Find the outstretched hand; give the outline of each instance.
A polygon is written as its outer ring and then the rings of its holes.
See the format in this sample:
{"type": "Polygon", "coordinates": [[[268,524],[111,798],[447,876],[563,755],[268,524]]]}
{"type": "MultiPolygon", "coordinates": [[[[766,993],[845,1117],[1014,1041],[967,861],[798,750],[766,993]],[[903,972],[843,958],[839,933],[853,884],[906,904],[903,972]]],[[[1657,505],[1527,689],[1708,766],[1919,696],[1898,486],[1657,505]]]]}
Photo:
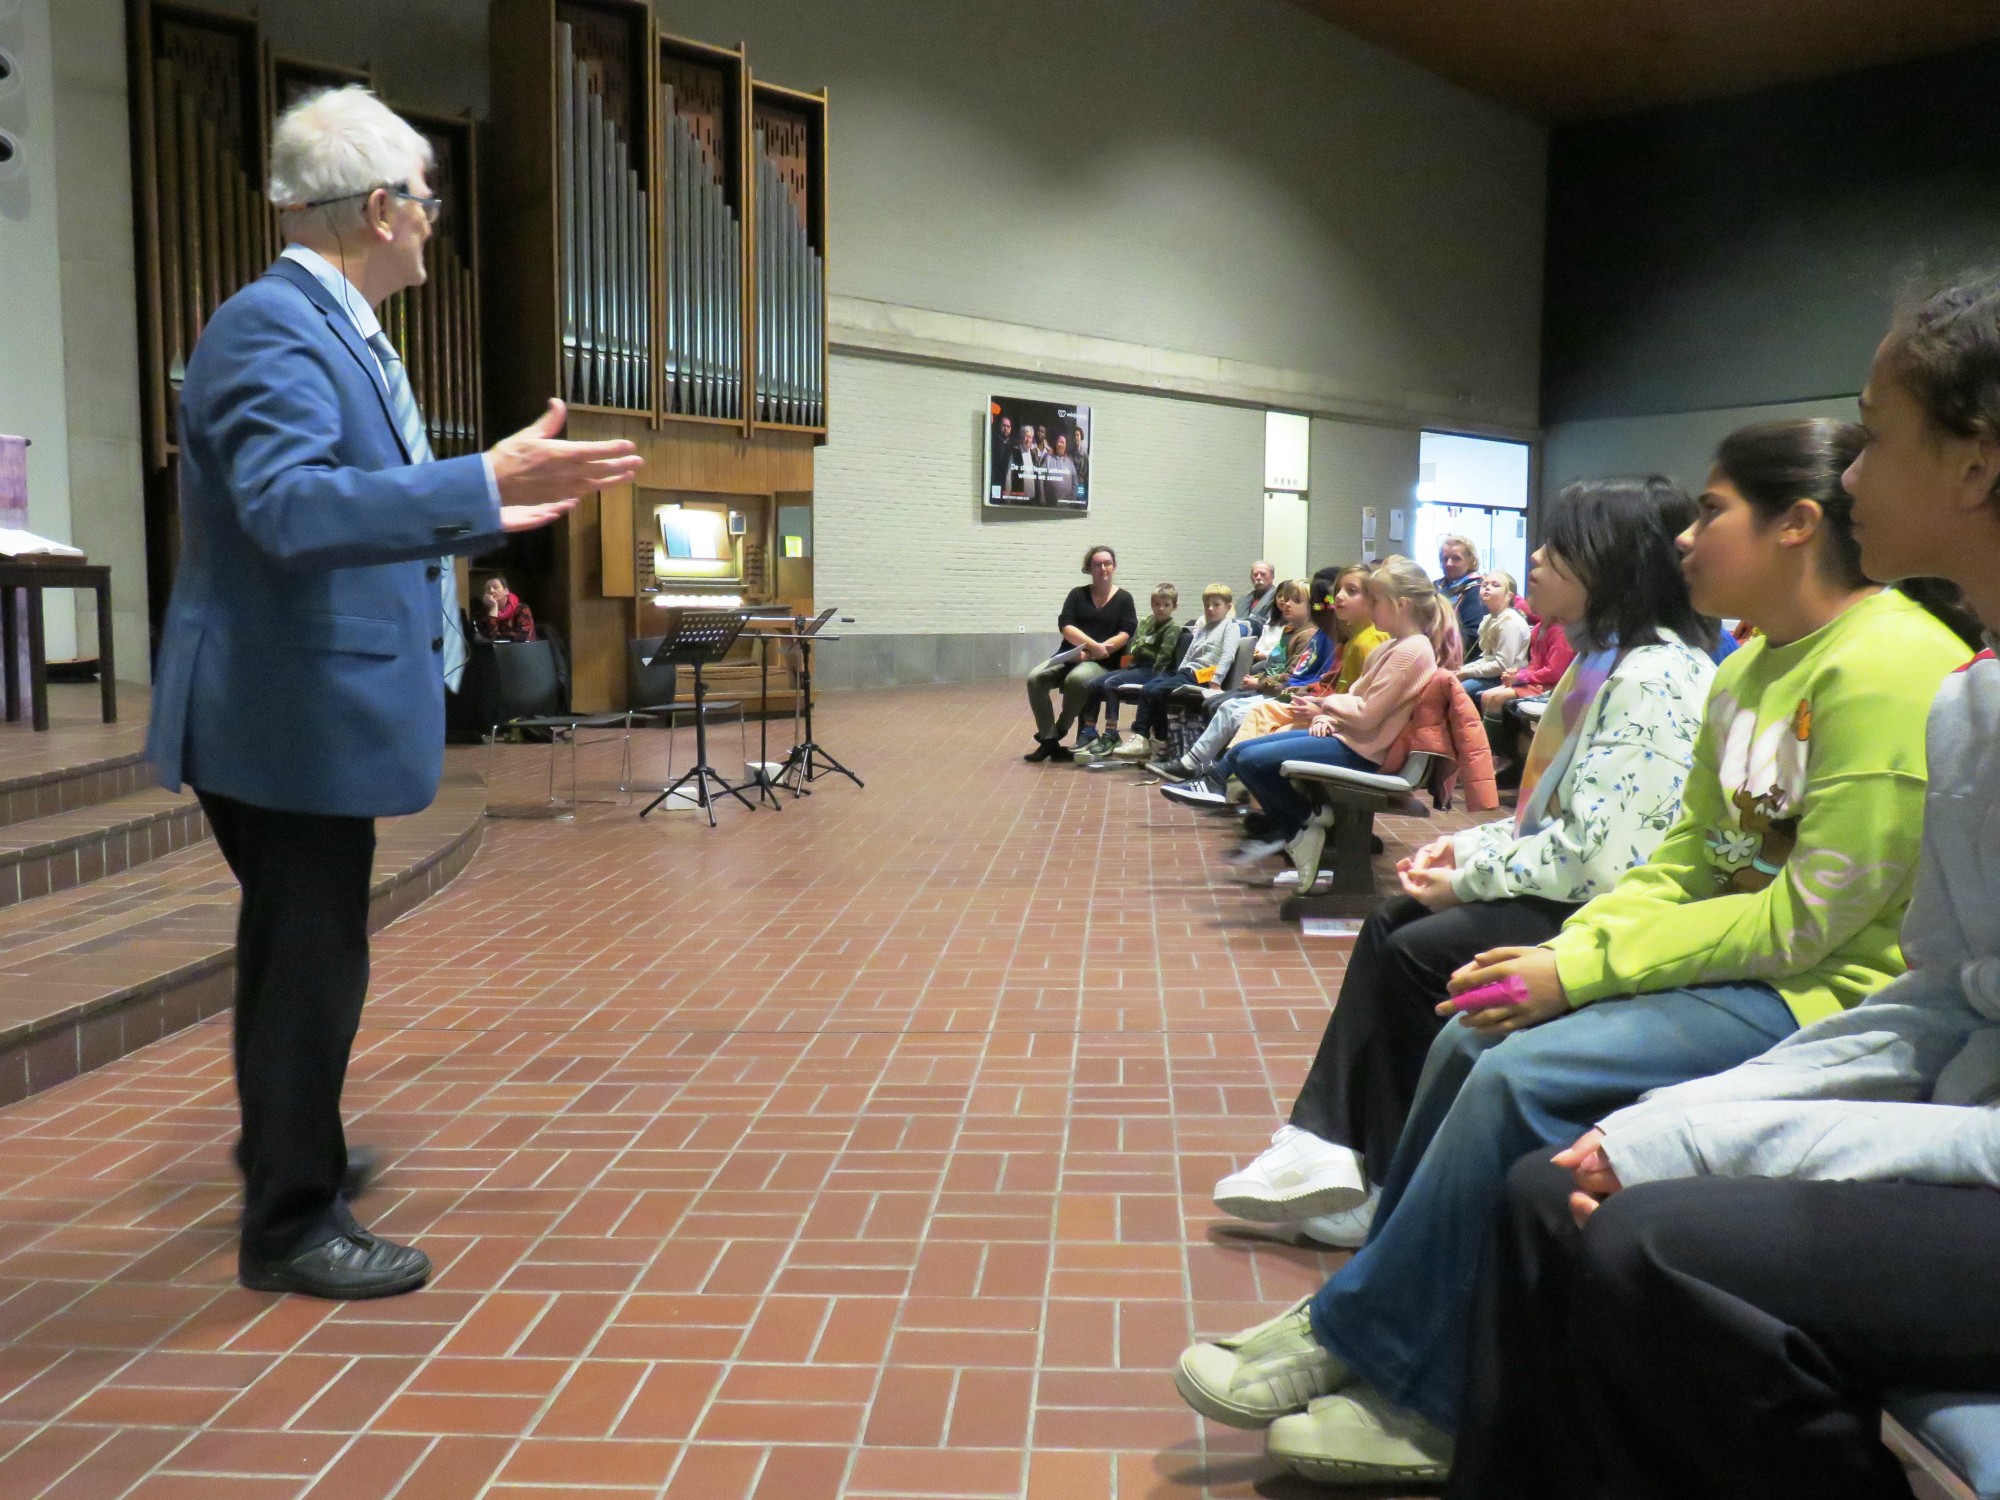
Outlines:
{"type": "Polygon", "coordinates": [[[644,465],[633,443],[624,439],[577,443],[559,438],[567,417],[564,402],[552,398],[543,414],[525,428],[494,445],[489,454],[501,498],[503,530],[514,532],[547,525],[573,507],[579,497],[631,481],[644,465]]]}

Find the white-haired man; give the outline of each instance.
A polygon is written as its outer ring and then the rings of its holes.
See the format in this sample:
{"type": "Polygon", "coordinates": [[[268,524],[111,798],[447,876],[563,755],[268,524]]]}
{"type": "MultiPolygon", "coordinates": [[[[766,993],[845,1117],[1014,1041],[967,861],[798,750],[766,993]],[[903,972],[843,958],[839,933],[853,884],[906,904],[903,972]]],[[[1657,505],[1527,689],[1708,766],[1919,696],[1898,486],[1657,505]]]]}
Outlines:
{"type": "Polygon", "coordinates": [[[1257,560],[1251,567],[1251,590],[1237,603],[1237,618],[1254,621],[1261,630],[1270,626],[1275,616],[1276,604],[1275,569],[1269,561],[1257,560]]]}
{"type": "Polygon", "coordinates": [[[376,817],[417,812],[434,798],[442,766],[445,647],[459,631],[449,554],[488,550],[505,534],[555,522],[581,495],[628,479],[640,466],[630,443],[562,443],[560,403],[485,454],[434,462],[404,366],[372,311],[388,296],[424,280],[423,250],[440,203],[428,195],[428,143],[362,88],[317,94],[288,110],[273,135],[271,198],[283,210],[289,246],[267,272],[216,311],[190,359],[180,401],[182,553],[157,663],[148,753],[164,786],[194,788],[244,895],[238,923],[234,1051],[242,1127],[236,1156],[246,1178],[238,1278],[252,1289],[360,1299],[414,1290],[431,1271],[423,1252],[369,1234],[347,1209],[369,1166],[347,1155],[339,1096],[366,992],[368,899],[376,817]]]}

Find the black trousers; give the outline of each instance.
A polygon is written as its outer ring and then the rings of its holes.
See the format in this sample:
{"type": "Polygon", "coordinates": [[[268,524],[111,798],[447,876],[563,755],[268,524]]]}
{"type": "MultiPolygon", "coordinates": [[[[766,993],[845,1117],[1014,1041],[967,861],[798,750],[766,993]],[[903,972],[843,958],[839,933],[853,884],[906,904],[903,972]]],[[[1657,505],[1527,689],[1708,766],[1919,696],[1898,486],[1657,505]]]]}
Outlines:
{"type": "Polygon", "coordinates": [[[237,937],[234,1060],[241,1112],[241,1146],[246,1188],[241,1244],[252,1257],[279,1257],[329,1240],[341,1225],[335,1210],[347,1159],[340,1110],[342,1088],[369,981],[368,899],[375,840],[374,820],[271,810],[198,790],[218,844],[243,890],[237,937]]]}
{"type": "Polygon", "coordinates": [[[1496,1229],[1499,1240],[1475,1312],[1465,1428],[1460,1433],[1448,1500],[1909,1500],[1901,1463],[1879,1442],[1880,1393],[1897,1386],[2000,1391],[2000,1288],[1992,1274],[1992,1246],[2000,1241],[2000,1191],[1894,1183],[1802,1182],[1754,1178],[1704,1178],[1641,1185],[1613,1195],[1580,1233],[1568,1214],[1570,1175],[1536,1152],[1515,1165],[1496,1229]]]}
{"type": "Polygon", "coordinates": [[[1349,959],[1339,995],[1306,1080],[1291,1112],[1290,1123],[1324,1140],[1351,1147],[1363,1156],[1372,1183],[1385,1180],[1431,1045],[1446,1022],[1432,1010],[1447,995],[1448,976],[1480,951],[1498,946],[1537,946],[1555,934],[1576,906],[1537,898],[1471,903],[1433,913],[1416,900],[1398,894],[1367,917],[1349,959]]]}

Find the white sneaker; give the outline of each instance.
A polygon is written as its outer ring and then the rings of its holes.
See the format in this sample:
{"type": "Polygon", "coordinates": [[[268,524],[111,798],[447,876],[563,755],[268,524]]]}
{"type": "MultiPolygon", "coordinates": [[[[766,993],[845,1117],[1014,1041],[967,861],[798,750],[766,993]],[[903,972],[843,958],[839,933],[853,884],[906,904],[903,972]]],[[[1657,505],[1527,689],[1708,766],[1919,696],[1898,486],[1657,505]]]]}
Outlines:
{"type": "Polygon", "coordinates": [[[1288,851],[1298,879],[1315,882],[1320,874],[1326,842],[1328,827],[1318,814],[1310,819],[1290,846],[1288,851]]]}
{"type": "Polygon", "coordinates": [[[1303,1414],[1283,1416],[1269,1425],[1266,1453],[1293,1473],[1321,1483],[1348,1486],[1439,1482],[1449,1476],[1454,1450],[1452,1437],[1419,1415],[1395,1406],[1365,1384],[1314,1399],[1303,1414]]]}
{"type": "Polygon", "coordinates": [[[1144,761],[1153,757],[1154,751],[1148,740],[1138,736],[1125,737],[1110,753],[1111,757],[1121,761],[1144,761]]]}
{"type": "Polygon", "coordinates": [[[1242,1219],[1261,1222],[1292,1222],[1353,1208],[1369,1199],[1365,1170],[1359,1155],[1349,1148],[1328,1142],[1287,1123],[1273,1135],[1271,1145],[1247,1167],[1220,1180],[1212,1199],[1221,1211],[1242,1219]]]}
{"type": "Polygon", "coordinates": [[[1177,1390],[1190,1407],[1213,1420],[1239,1428],[1260,1429],[1280,1417],[1305,1411],[1312,1399],[1338,1389],[1351,1378],[1345,1366],[1312,1338],[1306,1298],[1272,1319],[1233,1336],[1191,1346],[1182,1354],[1174,1375],[1177,1390]]]}
{"type": "Polygon", "coordinates": [[[1371,1186],[1364,1201],[1349,1210],[1306,1218],[1298,1224],[1302,1232],[1314,1241],[1334,1248],[1359,1249],[1366,1242],[1379,1199],[1379,1189],[1371,1186]]]}

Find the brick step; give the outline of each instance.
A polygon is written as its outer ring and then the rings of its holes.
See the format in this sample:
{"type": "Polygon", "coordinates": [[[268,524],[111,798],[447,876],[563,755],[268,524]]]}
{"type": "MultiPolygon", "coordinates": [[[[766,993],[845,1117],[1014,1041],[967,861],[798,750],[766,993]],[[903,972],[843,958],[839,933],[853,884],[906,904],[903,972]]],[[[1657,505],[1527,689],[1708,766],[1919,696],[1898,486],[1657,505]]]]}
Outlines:
{"type": "MultiPolygon", "coordinates": [[[[237,887],[213,842],[207,840],[61,892],[0,908],[0,1106],[24,1098],[228,1009],[232,993],[237,887]]],[[[414,816],[380,821],[371,897],[370,928],[379,928],[412,909],[461,871],[478,847],[486,796],[477,776],[454,770],[431,808],[414,816]]]]}
{"type": "Polygon", "coordinates": [[[148,787],[131,794],[0,826],[0,909],[60,892],[121,872],[197,844],[207,837],[207,823],[198,802],[191,796],[148,787]]]}
{"type": "MultiPolygon", "coordinates": [[[[68,764],[59,764],[59,752],[44,757],[51,763],[45,766],[33,765],[36,758],[22,753],[0,758],[0,827],[7,827],[123,798],[153,785],[152,770],[138,750],[126,754],[68,764]]],[[[17,741],[6,748],[16,749],[17,741]]]]}

